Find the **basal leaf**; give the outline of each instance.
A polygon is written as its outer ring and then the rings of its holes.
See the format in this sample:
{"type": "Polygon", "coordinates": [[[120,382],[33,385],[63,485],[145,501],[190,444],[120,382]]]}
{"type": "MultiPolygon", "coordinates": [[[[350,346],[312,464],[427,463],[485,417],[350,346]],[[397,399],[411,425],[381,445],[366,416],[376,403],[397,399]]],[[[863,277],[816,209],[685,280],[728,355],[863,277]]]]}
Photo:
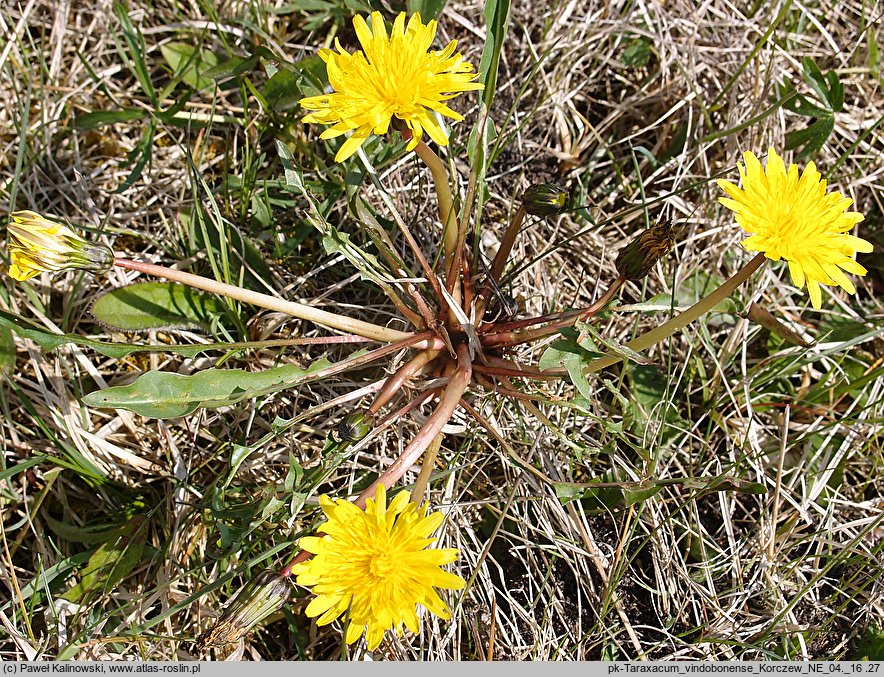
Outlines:
{"type": "Polygon", "coordinates": [[[290,149],[281,140],[276,139],[276,149],[284,168],[284,174],[287,185],[294,187],[300,191],[304,191],[304,186],[303,177],[299,169],[296,165],[294,157],[290,149]]]}
{"type": "Polygon", "coordinates": [[[821,71],[814,61],[809,57],[805,57],[802,61],[802,67],[806,81],[816,93],[819,100],[824,102],[828,102],[828,91],[826,85],[826,80],[821,71]]]}
{"type": "Polygon", "coordinates": [[[629,384],[630,413],[634,433],[649,437],[653,434],[653,446],[664,447],[682,436],[686,430],[690,430],[690,423],[682,418],[673,400],[672,384],[664,371],[655,365],[643,365],[626,362],[624,368],[629,384]]]}
{"type": "Polygon", "coordinates": [[[583,397],[590,399],[592,395],[592,389],[584,372],[587,365],[602,354],[591,347],[579,344],[580,335],[574,328],[568,328],[562,332],[562,337],[551,344],[541,356],[538,366],[543,370],[559,369],[563,368],[567,370],[571,382],[583,397]]]}
{"type": "Polygon", "coordinates": [[[556,482],[553,486],[557,497],[561,504],[566,504],[571,501],[579,499],[585,492],[585,487],[571,483],[563,482],[556,482]]]}
{"type": "Polygon", "coordinates": [[[571,382],[583,397],[589,400],[592,396],[592,389],[587,378],[585,368],[608,351],[622,356],[625,360],[647,365],[650,361],[642,355],[615,341],[601,336],[590,324],[578,323],[576,327],[564,329],[560,338],[552,343],[541,356],[538,367],[543,370],[559,369],[564,368],[568,373],[571,382]]]}
{"type": "Polygon", "coordinates": [[[101,341],[74,334],[51,332],[25,318],[0,309],[0,327],[9,328],[17,335],[34,341],[45,350],[52,350],[63,345],[71,344],[89,348],[107,357],[120,358],[136,353],[153,352],[171,353],[192,357],[212,350],[227,351],[246,350],[278,345],[274,341],[240,342],[217,342],[201,344],[181,345],[116,343],[101,341]]]}
{"type": "Polygon", "coordinates": [[[16,350],[13,331],[8,327],[4,326],[0,326],[0,375],[8,374],[14,369],[16,356],[16,350]]]}
{"type": "Polygon", "coordinates": [[[642,68],[648,63],[652,54],[651,46],[648,40],[644,38],[634,38],[628,43],[621,56],[621,61],[625,66],[633,68],[642,68]]]}
{"type": "Polygon", "coordinates": [[[844,90],[836,71],[832,70],[827,75],[827,80],[829,84],[829,102],[833,112],[839,112],[843,109],[844,103],[844,90]]]}
{"type": "Polygon", "coordinates": [[[509,24],[510,0],[486,0],[484,10],[487,36],[478,68],[480,82],[484,83],[484,89],[482,93],[482,99],[486,107],[490,109],[497,88],[496,86],[501,52],[509,24]]]}
{"type": "Polygon", "coordinates": [[[153,329],[173,329],[194,328],[207,329],[214,318],[225,312],[226,305],[218,298],[178,283],[160,282],[146,282],[115,289],[104,294],[93,304],[91,311],[96,320],[108,326],[124,331],[135,331],[153,329]]]}
{"type": "Polygon", "coordinates": [[[584,354],[576,354],[570,353],[565,358],[564,365],[568,372],[569,377],[572,383],[581,395],[588,400],[592,399],[593,390],[589,383],[587,376],[584,372],[585,368],[590,361],[584,354]]]}
{"type": "Polygon", "coordinates": [[[813,89],[820,101],[827,104],[828,110],[833,113],[839,112],[843,108],[844,98],[843,87],[837,74],[834,70],[823,75],[816,63],[809,57],[805,57],[802,62],[805,78],[809,86],[813,89]]]}
{"type": "Polygon", "coordinates": [[[286,68],[279,68],[260,90],[271,110],[277,111],[295,107],[303,94],[299,84],[302,79],[301,75],[286,68]]]}
{"type": "Polygon", "coordinates": [[[425,22],[431,19],[436,19],[439,15],[446,4],[446,0],[407,0],[406,5],[409,16],[414,13],[420,13],[422,20],[425,22]]]}
{"type": "Polygon", "coordinates": [[[130,384],[92,392],[83,397],[83,402],[90,406],[123,409],[151,418],[174,418],[187,415],[201,407],[214,408],[233,404],[242,400],[272,393],[299,385],[313,378],[315,373],[329,366],[328,361],[323,359],[315,363],[305,370],[293,364],[257,372],[249,372],[237,369],[208,369],[189,375],[158,371],[148,371],[130,384]]]}
{"type": "Polygon", "coordinates": [[[211,86],[214,81],[208,73],[220,63],[218,57],[212,52],[194,45],[182,42],[170,42],[161,45],[160,50],[164,59],[176,76],[181,78],[186,84],[198,90],[211,86]]]}
{"type": "MultiPolygon", "coordinates": [[[[849,657],[845,657],[845,660],[864,661],[880,661],[884,660],[884,629],[873,623],[864,632],[860,637],[849,657]]],[[[877,668],[877,664],[872,662],[863,664],[877,668]]]]}
{"type": "Polygon", "coordinates": [[[121,110],[101,111],[95,111],[76,115],[74,122],[74,129],[86,130],[93,129],[112,124],[140,119],[148,116],[148,111],[136,108],[126,108],[121,110]]]}
{"type": "Polygon", "coordinates": [[[249,56],[235,56],[226,61],[221,62],[214,66],[202,72],[203,77],[213,79],[219,81],[247,73],[254,69],[261,58],[270,59],[279,59],[271,50],[264,46],[257,46],[249,56]]]}
{"type": "Polygon", "coordinates": [[[546,348],[540,358],[538,365],[541,370],[560,369],[565,367],[569,354],[579,354],[580,348],[574,343],[563,338],[555,341],[546,348]]]}
{"type": "MultiPolygon", "coordinates": [[[[123,55],[125,62],[132,73],[137,79],[143,92],[149,99],[155,109],[158,105],[158,98],[145,57],[148,53],[147,46],[140,28],[130,18],[128,2],[124,0],[114,0],[113,5],[113,11],[119,23],[119,34],[113,36],[118,48],[122,52],[122,47],[117,40],[118,35],[122,37],[127,49],[123,55]]],[[[112,29],[111,33],[116,33],[112,29]]]]}
{"type": "Polygon", "coordinates": [[[556,496],[563,505],[576,500],[580,500],[584,509],[588,511],[609,511],[621,508],[625,505],[623,488],[619,483],[623,474],[620,470],[611,470],[599,477],[597,482],[587,483],[573,483],[559,482],[555,484],[556,496]]]}
{"type": "Polygon", "coordinates": [[[605,353],[612,353],[622,356],[625,360],[629,360],[639,364],[650,364],[651,360],[640,353],[617,341],[602,335],[591,323],[577,322],[575,326],[581,338],[579,344],[587,354],[586,364],[605,353]],[[600,346],[605,349],[600,350],[600,346]]]}
{"type": "Polygon", "coordinates": [[[51,566],[41,571],[25,585],[21,588],[20,593],[8,599],[0,608],[0,612],[6,613],[13,605],[22,601],[34,599],[38,603],[42,601],[44,593],[56,591],[64,582],[75,568],[88,561],[89,555],[88,551],[59,560],[51,566]]]}
{"type": "Polygon", "coordinates": [[[804,146],[796,156],[796,161],[812,157],[819,152],[834,129],[834,115],[828,114],[818,118],[814,123],[804,129],[787,132],[785,139],[785,146],[788,151],[804,146]]]}
{"type": "Polygon", "coordinates": [[[96,549],[81,573],[81,581],[61,597],[76,604],[83,601],[92,593],[99,593],[114,587],[127,576],[139,562],[143,553],[147,537],[146,518],[140,515],[132,518],[106,542],[96,549]]]}
{"type": "Polygon", "coordinates": [[[119,525],[95,529],[78,527],[63,520],[56,520],[49,515],[44,513],[42,517],[51,530],[56,534],[68,541],[76,543],[102,543],[106,542],[113,536],[117,535],[119,531],[119,525]]]}

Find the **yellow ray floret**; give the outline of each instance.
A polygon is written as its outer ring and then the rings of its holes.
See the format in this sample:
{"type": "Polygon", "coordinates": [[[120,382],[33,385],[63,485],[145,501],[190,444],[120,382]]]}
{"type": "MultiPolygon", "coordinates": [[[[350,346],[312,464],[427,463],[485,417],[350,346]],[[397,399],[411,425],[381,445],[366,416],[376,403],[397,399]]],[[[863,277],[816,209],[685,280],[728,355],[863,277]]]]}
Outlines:
{"type": "Polygon", "coordinates": [[[457,121],[464,118],[444,103],[462,92],[482,89],[484,85],[472,81],[478,76],[456,51],[456,41],[452,41],[441,51],[428,51],[437,31],[435,20],[423,25],[419,14],[413,14],[406,25],[404,11],[398,15],[388,37],[381,12],[373,12],[370,29],[363,16],[356,16],[353,22],[362,50],[349,54],[336,39],[336,51],[324,49],[319,52],[325,62],[333,93],[304,98],[299,102],[304,108],[314,111],[303,118],[304,122],[333,125],[320,136],[326,140],[352,131],[336,155],[336,161],[342,161],[354,154],[371,134],[386,134],[394,117],[402,121],[413,133],[407,149],[412,151],[425,133],[439,145],[447,145],[448,139],[432,112],[436,112],[457,121]]]}
{"type": "Polygon", "coordinates": [[[820,285],[837,285],[854,294],[856,288],[843,271],[862,276],[868,271],[852,258],[856,252],[870,253],[874,246],[869,242],[849,234],[850,230],[863,219],[863,215],[854,211],[846,211],[853,201],[837,192],[826,193],[827,184],[811,161],[800,175],[796,164],[791,164],[787,170],[782,158],[771,147],[765,168],[752,152],[742,154],[745,166],[738,164],[743,189],[728,181],[718,179],[718,184],[730,197],[718,199],[720,203],[734,212],[736,221],[750,236],[741,243],[747,250],[762,252],[771,260],[785,259],[788,263],[793,282],[799,288],[807,287],[814,308],[820,309],[822,301],[820,285]]]}
{"type": "Polygon", "coordinates": [[[364,511],[346,500],[320,497],[320,505],[328,520],[317,529],[324,536],[300,538],[299,546],[316,557],[292,568],[299,585],[311,587],[316,596],[305,610],[309,617],[318,617],[318,625],[328,624],[349,610],[349,625],[346,632],[346,643],[354,643],[365,631],[368,648],[372,650],[379,645],[385,631],[393,629],[401,636],[403,624],[414,633],[419,632],[417,606],[421,605],[444,620],[450,618],[450,611],[434,588],[460,589],[466,584],[461,577],[444,571],[440,567],[457,559],[457,549],[427,549],[436,540],[428,537],[441,525],[444,516],[439,512],[428,515],[426,503],[422,508],[410,502],[408,492],[403,490],[387,506],[384,486],[379,486],[374,500],[368,499],[364,511]]]}

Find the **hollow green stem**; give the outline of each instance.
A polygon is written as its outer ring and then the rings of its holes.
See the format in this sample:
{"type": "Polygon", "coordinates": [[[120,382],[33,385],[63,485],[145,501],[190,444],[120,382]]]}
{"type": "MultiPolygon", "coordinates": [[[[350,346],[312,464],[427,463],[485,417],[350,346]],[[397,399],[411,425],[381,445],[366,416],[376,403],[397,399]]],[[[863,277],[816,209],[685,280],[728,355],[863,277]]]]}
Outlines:
{"type": "Polygon", "coordinates": [[[443,228],[443,252],[449,289],[451,289],[451,279],[457,270],[455,266],[458,238],[458,232],[453,198],[448,173],[441,159],[425,142],[420,141],[415,148],[415,152],[427,166],[431,173],[437,195],[440,218],[443,228]]]}
{"type": "Polygon", "coordinates": [[[360,336],[382,342],[391,342],[400,341],[413,337],[413,333],[396,330],[321,310],[313,307],[227,284],[208,278],[162,266],[120,258],[116,258],[113,264],[121,268],[133,270],[149,275],[162,278],[219,295],[309,321],[324,327],[360,336]]]}
{"type": "Polygon", "coordinates": [[[422,466],[418,478],[414,484],[411,494],[411,501],[419,505],[423,503],[428,485],[435,465],[439,450],[444,439],[444,433],[439,433],[433,440],[423,456],[422,466]]]}
{"type": "MultiPolygon", "coordinates": [[[[759,253],[735,274],[718,288],[678,315],[648,332],[626,343],[625,346],[636,352],[641,351],[671,336],[709,311],[728,296],[754,273],[765,261],[764,253],[759,253]]],[[[592,361],[584,370],[585,374],[593,373],[625,359],[622,355],[608,355],[592,361]]]]}

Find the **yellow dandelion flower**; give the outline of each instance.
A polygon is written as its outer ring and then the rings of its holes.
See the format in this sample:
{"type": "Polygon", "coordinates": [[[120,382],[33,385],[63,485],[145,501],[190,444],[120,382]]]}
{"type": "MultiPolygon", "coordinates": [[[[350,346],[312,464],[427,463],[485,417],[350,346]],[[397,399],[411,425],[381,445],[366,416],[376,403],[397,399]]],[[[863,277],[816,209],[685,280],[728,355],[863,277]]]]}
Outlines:
{"type": "Polygon", "coordinates": [[[419,631],[417,604],[446,620],[450,618],[450,611],[434,588],[461,589],[466,583],[460,576],[443,571],[440,567],[456,560],[457,549],[426,549],[436,540],[427,537],[441,525],[444,516],[439,512],[427,515],[427,504],[420,508],[409,500],[408,491],[401,491],[387,507],[385,488],[379,485],[375,499],[368,500],[364,511],[346,500],[320,496],[320,505],[328,520],[317,529],[324,536],[300,538],[299,546],[316,557],[292,568],[299,585],[310,587],[316,596],[306,608],[308,617],[318,617],[318,625],[328,624],[349,610],[349,623],[345,638],[348,644],[357,641],[365,630],[368,648],[372,650],[380,644],[384,632],[392,628],[401,636],[403,624],[414,633],[419,631]]]}
{"type": "Polygon", "coordinates": [[[728,181],[718,179],[718,184],[730,197],[718,199],[720,203],[734,212],[737,223],[752,236],[741,242],[747,250],[762,252],[771,260],[785,259],[788,263],[793,283],[800,289],[806,284],[814,308],[819,309],[822,303],[820,285],[839,285],[849,293],[855,293],[855,286],[843,271],[861,276],[868,271],[852,258],[856,252],[872,252],[872,243],[847,233],[864,218],[861,213],[846,210],[853,201],[837,192],[826,193],[827,184],[811,161],[799,177],[798,165],[792,163],[787,170],[782,158],[771,147],[765,168],[752,152],[743,153],[744,166],[738,163],[743,189],[728,181]]]}
{"type": "Polygon", "coordinates": [[[362,16],[357,15],[353,22],[362,50],[349,54],[336,39],[337,52],[327,49],[320,50],[320,57],[325,61],[332,93],[304,98],[299,102],[304,108],[315,111],[302,118],[304,122],[334,125],[322,133],[321,138],[326,139],[353,132],[336,154],[336,161],[342,161],[354,154],[371,134],[383,135],[387,132],[394,117],[404,122],[413,134],[407,149],[412,150],[421,139],[424,131],[439,145],[447,145],[448,139],[432,113],[436,112],[459,122],[464,118],[444,103],[462,92],[482,89],[484,85],[472,81],[478,76],[456,49],[456,41],[452,41],[441,51],[427,51],[434,40],[437,24],[432,20],[424,26],[418,13],[413,14],[406,25],[404,11],[398,15],[388,37],[381,12],[373,12],[371,29],[362,16]]]}
{"type": "Polygon", "coordinates": [[[97,273],[105,272],[113,265],[114,253],[106,246],[86,241],[66,225],[48,219],[32,211],[19,211],[11,214],[8,226],[8,248],[11,260],[9,275],[17,280],[24,281],[42,272],[53,272],[71,268],[88,270],[97,273]]]}

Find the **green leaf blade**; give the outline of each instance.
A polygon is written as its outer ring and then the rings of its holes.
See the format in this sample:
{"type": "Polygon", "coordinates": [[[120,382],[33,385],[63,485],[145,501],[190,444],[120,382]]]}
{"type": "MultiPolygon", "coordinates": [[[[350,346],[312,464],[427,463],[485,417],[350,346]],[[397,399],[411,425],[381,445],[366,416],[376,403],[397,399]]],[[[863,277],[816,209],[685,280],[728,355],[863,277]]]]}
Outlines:
{"type": "Polygon", "coordinates": [[[191,375],[157,371],[146,372],[129,385],[112,387],[89,393],[83,397],[83,402],[89,406],[122,409],[150,418],[167,419],[185,416],[201,408],[215,408],[234,404],[243,400],[265,395],[302,384],[313,378],[315,373],[329,366],[328,360],[318,361],[305,370],[291,364],[259,372],[249,372],[238,369],[207,369],[191,375]]]}
{"type": "Polygon", "coordinates": [[[66,600],[80,604],[93,594],[112,589],[130,573],[140,561],[146,544],[147,533],[145,516],[137,515],[131,519],[109,540],[97,548],[83,569],[81,581],[62,596],[66,600]]]}
{"type": "Polygon", "coordinates": [[[484,14],[486,22],[487,37],[479,65],[479,81],[485,84],[482,99],[486,107],[490,110],[495,94],[501,53],[508,27],[510,11],[510,0],[488,0],[485,4],[484,14]]]}
{"type": "Polygon", "coordinates": [[[94,111],[76,115],[74,122],[74,128],[78,130],[90,130],[113,124],[146,118],[149,113],[145,110],[134,108],[125,108],[120,110],[94,111]]]}
{"type": "Polygon", "coordinates": [[[148,282],[130,285],[109,291],[98,298],[91,308],[92,315],[104,325],[124,331],[160,330],[169,329],[207,329],[215,318],[225,312],[226,305],[217,298],[181,284],[165,282],[148,282]]]}
{"type": "Polygon", "coordinates": [[[212,52],[184,42],[169,42],[159,46],[161,53],[168,66],[172,69],[173,73],[191,87],[197,90],[205,89],[213,85],[214,81],[208,74],[219,65],[219,58],[212,52]]]}

